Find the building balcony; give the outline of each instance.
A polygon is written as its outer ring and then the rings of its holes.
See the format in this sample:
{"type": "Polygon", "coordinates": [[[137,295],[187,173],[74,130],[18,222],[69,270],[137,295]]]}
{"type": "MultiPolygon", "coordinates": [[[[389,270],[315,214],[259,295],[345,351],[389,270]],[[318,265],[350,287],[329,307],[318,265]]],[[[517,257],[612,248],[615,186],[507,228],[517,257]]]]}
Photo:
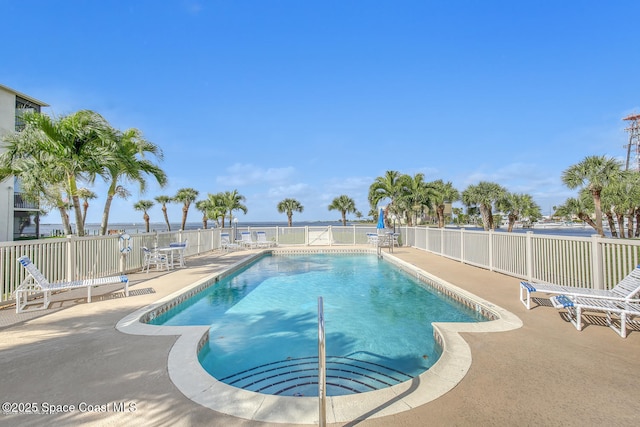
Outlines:
{"type": "Polygon", "coordinates": [[[31,210],[39,210],[39,207],[37,202],[33,202],[31,201],[25,200],[21,193],[15,193],[14,196],[14,209],[31,210]]]}

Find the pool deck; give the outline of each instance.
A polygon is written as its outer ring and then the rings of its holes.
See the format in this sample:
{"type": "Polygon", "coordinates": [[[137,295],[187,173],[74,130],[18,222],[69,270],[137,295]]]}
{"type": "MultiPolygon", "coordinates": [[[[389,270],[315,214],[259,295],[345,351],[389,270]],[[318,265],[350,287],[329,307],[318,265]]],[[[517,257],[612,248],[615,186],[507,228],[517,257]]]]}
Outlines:
{"type": "MultiPolygon", "coordinates": [[[[59,411],[56,415],[0,414],[0,425],[41,425],[46,422],[58,425],[121,425],[126,424],[186,426],[200,425],[229,426],[293,426],[297,424],[271,424],[233,417],[201,406],[183,395],[170,379],[167,361],[177,336],[144,336],[124,334],[116,329],[116,324],[127,315],[237,262],[250,252],[239,251],[226,254],[216,253],[187,259],[187,267],[167,273],[134,273],[129,275],[131,294],[127,299],[115,285],[96,288],[91,305],[85,302],[86,293],[81,291],[64,292],[54,296],[51,309],[17,315],[13,307],[0,308],[0,388],[3,402],[37,404],[39,408],[59,411]],[[50,405],[76,405],[72,409],[50,405]]],[[[524,326],[507,332],[477,332],[461,333],[471,349],[472,364],[462,381],[449,392],[431,402],[391,416],[376,417],[375,410],[370,419],[328,425],[335,426],[379,426],[474,425],[510,426],[515,425],[635,425],[638,421],[636,376],[640,366],[640,327],[630,329],[627,339],[622,339],[596,316],[588,316],[586,325],[580,333],[545,298],[539,301],[544,305],[528,310],[518,300],[518,279],[467,265],[412,248],[396,248],[395,256],[509,311],[519,317],[524,326]]]]}

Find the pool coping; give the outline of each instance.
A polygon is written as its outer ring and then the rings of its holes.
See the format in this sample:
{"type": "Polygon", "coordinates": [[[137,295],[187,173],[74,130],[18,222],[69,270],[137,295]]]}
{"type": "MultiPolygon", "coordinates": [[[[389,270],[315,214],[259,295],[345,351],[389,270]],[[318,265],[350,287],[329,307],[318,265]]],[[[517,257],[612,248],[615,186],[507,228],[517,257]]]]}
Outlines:
{"type": "MultiPolygon", "coordinates": [[[[117,323],[116,329],[126,334],[153,336],[171,335],[178,337],[169,354],[167,364],[169,375],[174,384],[186,397],[199,404],[218,412],[249,420],[274,423],[317,424],[319,418],[318,397],[299,397],[266,395],[233,387],[217,380],[204,370],[198,360],[198,351],[208,340],[209,326],[158,326],[143,322],[200,291],[208,282],[217,281],[249,264],[266,253],[278,255],[313,253],[357,253],[376,254],[375,249],[339,248],[271,248],[256,253],[230,266],[226,270],[208,276],[184,288],[126,316],[117,323]]],[[[386,416],[410,410],[436,399],[454,388],[464,377],[471,366],[472,358],[470,347],[459,333],[466,332],[498,332],[516,329],[522,327],[522,321],[510,312],[427,272],[388,253],[381,252],[383,258],[415,276],[422,282],[494,318],[488,321],[471,323],[441,322],[433,323],[434,335],[442,347],[442,355],[432,367],[414,379],[384,389],[352,395],[327,397],[326,422],[331,423],[344,422],[386,416]]]]}

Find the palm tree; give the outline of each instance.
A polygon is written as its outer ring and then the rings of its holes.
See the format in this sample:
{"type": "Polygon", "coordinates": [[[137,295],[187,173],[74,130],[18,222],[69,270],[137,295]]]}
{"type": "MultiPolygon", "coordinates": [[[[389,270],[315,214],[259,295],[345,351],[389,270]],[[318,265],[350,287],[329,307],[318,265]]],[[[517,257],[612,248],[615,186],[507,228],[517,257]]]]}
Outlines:
{"type": "Polygon", "coordinates": [[[195,206],[203,215],[202,219],[203,229],[207,229],[208,221],[209,217],[208,219],[207,213],[209,209],[209,201],[207,200],[200,200],[195,203],[195,206]]]}
{"type": "Polygon", "coordinates": [[[450,181],[445,183],[443,180],[437,180],[428,184],[433,190],[432,195],[436,210],[436,215],[438,219],[438,227],[442,229],[445,225],[445,209],[446,203],[452,203],[460,199],[460,194],[450,181]]]}
{"type": "MultiPolygon", "coordinates": [[[[19,149],[19,154],[31,157],[32,166],[46,170],[46,178],[51,181],[42,184],[53,185],[63,184],[63,187],[70,197],[74,209],[78,236],[84,235],[84,228],[82,222],[82,212],[78,195],[78,180],[91,182],[96,175],[106,177],[106,167],[114,162],[111,134],[111,128],[103,117],[93,111],[83,110],[55,119],[41,113],[31,112],[24,113],[21,117],[25,128],[14,137],[16,141],[25,142],[26,151],[19,149]]],[[[38,172],[22,170],[17,176],[38,172]]]]}
{"type": "Polygon", "coordinates": [[[151,154],[161,161],[163,157],[162,150],[156,145],[146,140],[138,129],[131,128],[123,132],[112,130],[113,150],[115,161],[107,166],[108,175],[110,182],[108,190],[101,223],[100,234],[105,235],[107,230],[111,203],[114,197],[128,193],[120,183],[121,181],[132,182],[138,182],[141,194],[146,190],[146,176],[152,176],[161,187],[166,186],[167,180],[165,172],[144,156],[151,154]]]}
{"type": "Polygon", "coordinates": [[[391,171],[386,171],[384,177],[377,177],[374,182],[369,188],[368,199],[372,210],[377,210],[377,206],[379,202],[385,199],[391,200],[387,208],[386,217],[389,218],[389,211],[398,214],[396,203],[397,199],[402,195],[405,181],[399,171],[391,171]]]}
{"type": "Polygon", "coordinates": [[[507,214],[508,220],[508,232],[512,232],[515,222],[522,217],[526,216],[532,221],[534,221],[541,217],[541,212],[540,207],[536,204],[531,196],[527,194],[512,193],[508,192],[500,199],[496,203],[496,208],[501,211],[507,214]]]}
{"type": "Polygon", "coordinates": [[[187,218],[189,208],[191,203],[195,201],[199,193],[198,191],[192,188],[183,188],[178,190],[176,196],[172,199],[177,202],[183,203],[182,213],[183,212],[182,218],[181,231],[185,229],[187,218]]]}
{"type": "Polygon", "coordinates": [[[220,226],[220,221],[221,219],[223,224],[226,213],[226,208],[224,205],[223,197],[224,197],[223,193],[219,193],[213,194],[209,193],[207,200],[207,215],[209,219],[215,220],[217,225],[220,226]]]}
{"type": "Polygon", "coordinates": [[[47,161],[51,157],[40,150],[41,141],[43,137],[37,129],[27,126],[23,131],[5,135],[3,139],[5,143],[0,153],[0,181],[13,176],[19,178],[23,197],[27,200],[38,204],[43,209],[49,208],[58,210],[65,235],[72,234],[68,212],[69,204],[64,198],[68,198],[64,183],[64,177],[56,167],[53,161],[47,161]],[[31,155],[39,152],[38,156],[31,155]]]}
{"type": "Polygon", "coordinates": [[[144,213],[143,218],[145,222],[146,230],[147,234],[150,230],[150,218],[148,214],[148,210],[154,205],[154,202],[150,200],[140,200],[134,204],[134,209],[139,211],[143,211],[144,213]]]}
{"type": "Polygon", "coordinates": [[[346,195],[342,195],[333,199],[332,203],[328,207],[329,210],[337,210],[341,212],[343,226],[346,226],[346,213],[355,213],[356,209],[354,200],[346,195]]]}
{"type": "Polygon", "coordinates": [[[295,199],[287,198],[278,203],[277,209],[279,213],[286,213],[288,220],[288,226],[292,228],[292,216],[294,211],[302,213],[304,209],[300,202],[295,199]]]}
{"type": "Polygon", "coordinates": [[[162,208],[162,210],[165,222],[167,226],[167,231],[171,231],[171,228],[170,223],[168,217],[166,204],[171,202],[172,198],[168,196],[164,195],[154,197],[156,201],[161,204],[162,208]]]}
{"type": "Polygon", "coordinates": [[[498,200],[503,197],[507,190],[498,184],[481,180],[477,185],[470,185],[462,194],[462,201],[468,206],[478,206],[483,222],[483,227],[485,231],[495,229],[492,211],[493,204],[498,200]]]}
{"type": "Polygon", "coordinates": [[[562,182],[570,189],[581,188],[586,188],[592,196],[595,210],[595,218],[596,230],[600,236],[604,237],[602,218],[601,193],[604,187],[621,175],[621,162],[605,156],[588,156],[580,162],[571,166],[562,173],[562,182]]]}
{"type": "Polygon", "coordinates": [[[86,219],[86,215],[89,205],[88,200],[92,199],[96,199],[98,197],[96,193],[87,188],[78,188],[78,196],[83,200],[82,223],[84,228],[86,219]]]}
{"type": "Polygon", "coordinates": [[[431,209],[433,204],[432,200],[434,197],[434,190],[429,184],[424,181],[424,174],[418,173],[412,177],[409,175],[402,175],[397,182],[401,192],[396,199],[397,211],[398,215],[404,215],[406,223],[410,226],[414,224],[414,215],[417,223],[417,216],[422,214],[425,208],[431,209]]]}
{"type": "Polygon", "coordinates": [[[598,228],[588,212],[593,211],[593,201],[591,197],[586,197],[587,195],[582,191],[580,197],[576,198],[567,198],[564,203],[556,208],[554,215],[557,215],[570,218],[574,216],[578,217],[578,218],[594,228],[594,230],[598,228]]]}
{"type": "MultiPolygon", "coordinates": [[[[222,204],[225,208],[229,215],[229,224],[231,225],[233,218],[233,211],[237,210],[241,210],[245,215],[248,211],[247,207],[242,203],[247,199],[238,193],[237,189],[235,189],[231,192],[227,191],[222,194],[221,198],[222,204]]],[[[222,227],[224,227],[224,215],[222,221],[222,227]]]]}

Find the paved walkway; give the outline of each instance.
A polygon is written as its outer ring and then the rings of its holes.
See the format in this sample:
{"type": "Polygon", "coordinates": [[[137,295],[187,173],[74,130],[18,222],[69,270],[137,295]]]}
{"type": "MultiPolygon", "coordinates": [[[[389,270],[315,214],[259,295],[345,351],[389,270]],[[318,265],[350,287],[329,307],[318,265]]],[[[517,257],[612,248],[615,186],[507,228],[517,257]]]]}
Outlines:
{"type": "MultiPolygon", "coordinates": [[[[0,425],[76,425],[88,423],[94,425],[121,425],[188,426],[199,425],[255,427],[268,425],[218,413],[192,402],[173,385],[168,375],[167,358],[176,336],[147,337],[123,334],[115,329],[116,323],[128,314],[238,261],[247,251],[223,255],[218,253],[189,259],[187,268],[165,273],[131,273],[131,296],[127,298],[115,287],[98,287],[91,305],[84,302],[85,293],[76,291],[57,294],[51,310],[17,315],[11,307],[0,309],[0,392],[3,402],[37,405],[40,410],[57,411],[56,415],[0,415],[0,425]]],[[[519,315],[525,326],[514,331],[495,333],[463,333],[471,348],[473,362],[466,376],[452,391],[429,403],[396,415],[334,425],[371,427],[445,425],[450,426],[577,425],[636,425],[640,417],[637,408],[637,373],[640,368],[640,328],[631,331],[623,340],[596,316],[590,316],[586,327],[580,333],[543,299],[543,305],[527,311],[518,300],[518,279],[476,268],[414,249],[400,247],[393,255],[519,315]]]]}

